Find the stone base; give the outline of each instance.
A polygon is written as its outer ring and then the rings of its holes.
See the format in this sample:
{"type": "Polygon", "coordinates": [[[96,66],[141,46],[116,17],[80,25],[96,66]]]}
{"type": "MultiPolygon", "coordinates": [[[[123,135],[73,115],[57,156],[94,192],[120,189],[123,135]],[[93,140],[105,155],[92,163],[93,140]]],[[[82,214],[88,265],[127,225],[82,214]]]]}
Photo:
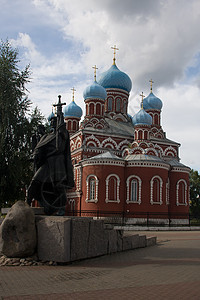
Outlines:
{"type": "Polygon", "coordinates": [[[37,251],[39,260],[48,261],[53,261],[63,263],[94,257],[137,248],[146,246],[156,244],[156,238],[150,242],[147,242],[146,236],[132,235],[123,235],[123,231],[118,229],[112,229],[112,227],[105,226],[103,220],[94,220],[91,218],[61,216],[63,217],[55,216],[39,216],[35,215],[38,237],[37,244],[38,242],[37,251]]]}

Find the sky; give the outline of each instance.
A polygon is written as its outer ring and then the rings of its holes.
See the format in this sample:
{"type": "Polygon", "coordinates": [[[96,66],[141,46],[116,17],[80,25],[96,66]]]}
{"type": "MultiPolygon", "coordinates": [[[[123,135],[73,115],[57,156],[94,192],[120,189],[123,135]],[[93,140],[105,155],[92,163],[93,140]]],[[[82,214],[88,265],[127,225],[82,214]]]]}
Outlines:
{"type": "Polygon", "coordinates": [[[162,100],[163,104],[161,122],[168,138],[180,143],[180,157],[182,163],[200,172],[200,79],[200,0],[194,0],[91,0],[0,0],[0,37],[4,42],[7,38],[13,47],[18,49],[21,68],[30,63],[31,68],[31,81],[27,87],[29,91],[29,99],[33,102],[33,107],[37,106],[46,118],[51,112],[53,103],[57,102],[58,95],[62,95],[62,100],[68,104],[72,101],[72,88],[76,88],[75,101],[85,111],[83,96],[84,89],[94,81],[94,64],[98,67],[97,76],[111,67],[114,51],[110,48],[116,45],[119,49],[116,55],[116,63],[119,69],[129,75],[132,81],[132,89],[129,99],[129,114],[133,116],[140,108],[141,92],[147,97],[150,92],[150,79],[154,80],[153,89],[154,94],[162,100]]]}

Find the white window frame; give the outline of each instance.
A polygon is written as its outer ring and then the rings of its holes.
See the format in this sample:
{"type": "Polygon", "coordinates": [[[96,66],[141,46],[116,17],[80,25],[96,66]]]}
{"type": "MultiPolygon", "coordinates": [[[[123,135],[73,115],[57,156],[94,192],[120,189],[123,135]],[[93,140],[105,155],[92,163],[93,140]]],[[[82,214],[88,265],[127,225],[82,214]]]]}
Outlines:
{"type": "Polygon", "coordinates": [[[85,200],[88,204],[88,202],[92,202],[97,203],[98,201],[98,185],[99,181],[96,175],[92,174],[91,174],[87,176],[86,181],[86,200],[85,200]],[[90,187],[90,183],[91,179],[94,179],[96,188],[95,189],[95,193],[94,197],[95,195],[94,199],[90,199],[91,194],[90,187]]]}
{"type": "Polygon", "coordinates": [[[118,175],[114,174],[109,174],[111,175],[107,176],[106,181],[106,197],[105,202],[107,203],[109,202],[120,203],[119,192],[120,183],[120,179],[118,175]],[[117,184],[116,189],[117,187],[116,194],[116,199],[109,199],[109,184],[110,178],[111,178],[113,177],[117,180],[117,184]]]}
{"type": "Polygon", "coordinates": [[[162,191],[163,181],[161,177],[156,175],[157,176],[152,177],[150,184],[150,190],[151,188],[150,195],[150,201],[151,205],[158,204],[162,205],[163,204],[162,197],[162,191]],[[153,187],[154,181],[155,179],[159,180],[160,186],[159,190],[155,191],[158,193],[159,193],[159,197],[160,201],[155,202],[154,200],[153,202],[153,187]]]}
{"type": "Polygon", "coordinates": [[[126,182],[127,188],[127,196],[126,203],[136,203],[141,204],[141,192],[142,182],[141,178],[135,175],[132,175],[128,177],[126,182]],[[130,198],[130,188],[131,190],[130,182],[132,182],[132,180],[137,180],[138,184],[139,184],[138,189],[137,201],[132,201],[130,198]]]}

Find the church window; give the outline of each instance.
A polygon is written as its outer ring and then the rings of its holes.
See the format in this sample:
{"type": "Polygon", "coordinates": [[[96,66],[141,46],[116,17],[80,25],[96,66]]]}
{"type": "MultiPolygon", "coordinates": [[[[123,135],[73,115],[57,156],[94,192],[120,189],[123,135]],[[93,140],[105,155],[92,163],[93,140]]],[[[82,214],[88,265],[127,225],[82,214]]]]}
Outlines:
{"type": "Polygon", "coordinates": [[[106,179],[106,197],[105,202],[115,202],[119,203],[120,202],[119,195],[120,180],[118,176],[119,175],[114,174],[110,174],[106,179]]]}
{"type": "Polygon", "coordinates": [[[76,121],[73,121],[73,129],[75,132],[76,128],[76,121]]]}
{"type": "Polygon", "coordinates": [[[96,105],[96,114],[99,115],[101,114],[101,106],[98,102],[96,105]]]}
{"type": "Polygon", "coordinates": [[[95,179],[93,178],[91,178],[90,183],[90,195],[89,199],[90,201],[94,201],[95,197],[95,179]]]}
{"type": "Polygon", "coordinates": [[[108,98],[108,109],[106,110],[110,111],[114,110],[113,109],[112,105],[113,107],[113,102],[112,98],[108,98]]]}
{"type": "Polygon", "coordinates": [[[176,202],[177,206],[182,205],[187,205],[187,183],[184,179],[180,179],[177,183],[176,188],[176,202]]]}
{"type": "Polygon", "coordinates": [[[90,103],[89,108],[89,115],[93,115],[94,113],[94,104],[92,103],[90,103]]]}
{"type": "Polygon", "coordinates": [[[124,101],[123,104],[123,111],[125,114],[127,110],[126,105],[126,101],[124,101]]]}
{"type": "Polygon", "coordinates": [[[121,110],[121,100],[122,99],[118,98],[116,100],[116,112],[120,112],[121,110]]]}
{"type": "Polygon", "coordinates": [[[127,197],[126,202],[129,203],[136,203],[141,204],[141,189],[142,183],[141,178],[135,175],[132,175],[128,177],[126,182],[127,188],[127,197]]]}
{"type": "Polygon", "coordinates": [[[93,202],[97,203],[98,201],[98,185],[99,181],[96,175],[90,174],[92,175],[87,176],[86,183],[86,202],[93,202]]]}
{"type": "Polygon", "coordinates": [[[136,202],[137,200],[137,179],[136,181],[135,179],[131,181],[131,196],[130,201],[136,202]]]}
{"type": "Polygon", "coordinates": [[[150,184],[151,186],[151,196],[150,203],[153,204],[160,204],[160,206],[163,202],[162,201],[162,187],[163,183],[162,179],[158,176],[154,176],[151,180],[150,184]]]}
{"type": "Polygon", "coordinates": [[[68,121],[67,125],[68,123],[68,130],[71,130],[71,121],[68,121]]]}

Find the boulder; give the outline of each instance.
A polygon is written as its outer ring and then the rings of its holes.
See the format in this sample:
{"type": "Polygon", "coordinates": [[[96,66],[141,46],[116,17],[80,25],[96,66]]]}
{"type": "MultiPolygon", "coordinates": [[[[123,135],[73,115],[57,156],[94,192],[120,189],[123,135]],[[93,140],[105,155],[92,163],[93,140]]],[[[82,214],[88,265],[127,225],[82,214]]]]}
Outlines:
{"type": "Polygon", "coordinates": [[[23,201],[18,201],[12,206],[3,222],[0,227],[0,252],[8,257],[26,257],[31,255],[35,252],[36,244],[36,235],[35,216],[33,210],[23,201]]]}

